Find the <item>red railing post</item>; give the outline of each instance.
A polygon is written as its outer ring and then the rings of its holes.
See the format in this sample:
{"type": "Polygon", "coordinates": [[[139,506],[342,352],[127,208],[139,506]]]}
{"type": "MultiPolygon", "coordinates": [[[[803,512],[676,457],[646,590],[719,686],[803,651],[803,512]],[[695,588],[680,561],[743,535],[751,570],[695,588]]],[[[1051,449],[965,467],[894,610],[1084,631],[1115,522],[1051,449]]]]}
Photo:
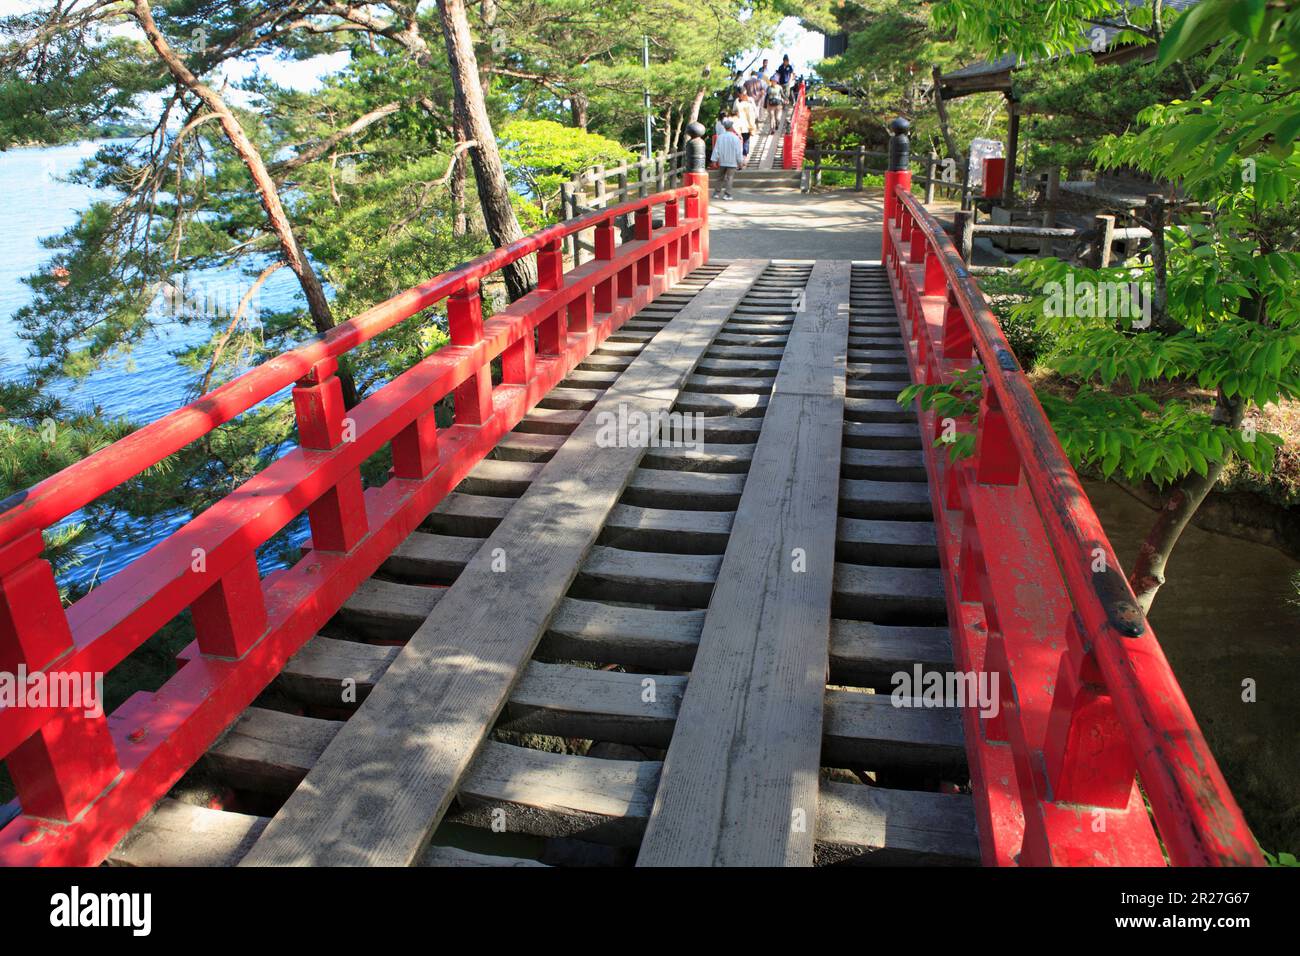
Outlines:
{"type": "Polygon", "coordinates": [[[915,264],[924,262],[926,255],[926,238],[923,231],[913,224],[910,233],[909,263],[915,264]]]}
{"type": "MultiPolygon", "coordinates": [[[[653,224],[650,207],[644,207],[636,210],[634,219],[634,236],[636,240],[648,241],[652,238],[653,230],[653,224]]],[[[651,282],[651,272],[652,266],[650,254],[645,254],[636,260],[635,269],[635,279],[637,286],[648,286],[651,282]]]]}
{"type": "Polygon", "coordinates": [[[1130,745],[1092,651],[1084,648],[1075,616],[1071,614],[1067,626],[1067,641],[1055,687],[1043,751],[1052,802],[1122,809],[1128,805],[1137,769],[1130,745]]]}
{"type": "MultiPolygon", "coordinates": [[[[346,418],[341,386],[336,374],[338,363],[336,359],[327,359],[316,364],[297,384],[292,394],[296,415],[300,446],[307,450],[330,450],[347,441],[355,440],[355,423],[346,418]]],[[[347,552],[366,534],[367,526],[362,485],[359,470],[354,470],[315,500],[308,509],[312,546],[315,550],[347,552]]],[[[223,625],[216,625],[215,634],[221,634],[223,625]]],[[[217,609],[222,608],[219,600],[210,605],[217,609]]],[[[219,646],[223,640],[219,637],[214,639],[219,646]]]]}
{"type": "MultiPolygon", "coordinates": [[[[538,283],[537,287],[539,291],[557,291],[563,287],[563,265],[561,241],[557,239],[543,245],[538,254],[538,283]]],[[[564,313],[557,309],[545,317],[537,324],[537,352],[548,357],[563,353],[566,331],[564,325],[564,313]]]]}
{"type": "Polygon", "coordinates": [[[593,289],[585,289],[575,299],[571,300],[567,308],[569,330],[573,333],[585,333],[591,330],[594,316],[593,309],[593,289]]]}
{"type": "Polygon", "coordinates": [[[697,122],[688,125],[687,129],[690,139],[687,145],[685,185],[695,187],[694,193],[687,196],[685,202],[685,216],[691,220],[699,220],[699,225],[691,230],[688,236],[683,238],[681,250],[681,259],[693,262],[698,255],[698,263],[708,262],[709,256],[708,211],[709,182],[705,156],[704,127],[697,122]]]}
{"type": "MultiPolygon", "coordinates": [[[[467,280],[465,287],[448,297],[448,320],[451,345],[473,347],[483,342],[483,321],[478,279],[467,280]]],[[[454,420],[457,425],[481,425],[491,418],[493,411],[491,372],[490,363],[484,363],[477,372],[456,388],[453,394],[454,420]]]]}
{"type": "MultiPolygon", "coordinates": [[[[6,756],[6,763],[25,815],[70,822],[112,783],[119,773],[116,749],[104,715],[86,715],[89,703],[82,709],[64,707],[6,756]]],[[[0,669],[18,679],[21,674],[36,674],[73,648],[72,636],[50,565],[42,556],[43,540],[40,531],[30,531],[0,549],[0,669]]]]}
{"type": "Polygon", "coordinates": [[[938,296],[945,295],[947,291],[946,278],[944,274],[942,258],[934,248],[928,247],[925,252],[923,290],[923,294],[927,296],[938,296]]]}
{"type": "MultiPolygon", "coordinates": [[[[986,378],[979,415],[975,454],[977,465],[977,480],[984,484],[1016,485],[1020,476],[1020,459],[1005,415],[1000,406],[996,393],[986,378]]],[[[985,374],[998,374],[994,369],[985,374]]]]}
{"type": "MultiPolygon", "coordinates": [[[[677,200],[673,199],[664,205],[665,229],[674,230],[679,224],[679,205],[677,200]]],[[[679,264],[680,242],[672,242],[665,248],[666,256],[666,265],[668,269],[676,270],[679,264]]]]}
{"type": "Polygon", "coordinates": [[[951,288],[948,293],[944,316],[943,333],[943,359],[948,360],[970,359],[973,354],[973,338],[968,324],[957,301],[955,293],[951,288]]]}
{"type": "Polygon", "coordinates": [[[686,185],[696,187],[695,195],[687,197],[686,214],[689,219],[700,219],[700,226],[690,233],[688,256],[699,255],[701,262],[707,262],[709,257],[708,202],[709,181],[707,171],[698,172],[692,171],[686,175],[686,185]]]}
{"type": "MultiPolygon", "coordinates": [[[[616,249],[614,224],[612,218],[602,221],[595,231],[595,260],[600,261],[609,261],[614,259],[616,249]]],[[[616,299],[615,278],[601,280],[595,287],[595,312],[599,314],[608,314],[614,310],[616,299]]]]}
{"type": "MultiPolygon", "coordinates": [[[[430,407],[394,436],[391,446],[394,477],[419,480],[427,477],[438,467],[440,456],[438,445],[438,431],[434,409],[430,407]]],[[[513,384],[523,384],[531,374],[533,355],[533,337],[531,333],[523,336],[515,345],[515,355],[512,363],[509,349],[503,359],[504,380],[513,384]],[[522,380],[514,380],[522,374],[522,380]],[[520,371],[521,366],[527,371],[520,371]]]]}
{"type": "MultiPolygon", "coordinates": [[[[225,573],[192,604],[191,609],[197,639],[202,653],[211,656],[234,659],[241,657],[266,632],[267,618],[265,599],[255,555],[250,553],[225,573]]],[[[321,525],[340,520],[340,528],[353,531],[358,539],[365,534],[365,517],[359,495],[352,505],[361,509],[359,533],[343,522],[348,519],[335,519],[333,509],[343,510],[337,495],[330,503],[327,516],[321,517],[319,512],[309,518],[312,523],[313,546],[325,550],[349,550],[350,547],[329,548],[324,544],[316,544],[317,536],[327,543],[332,540],[328,533],[318,533],[321,525]]],[[[358,475],[357,492],[361,488],[358,475]]]]}

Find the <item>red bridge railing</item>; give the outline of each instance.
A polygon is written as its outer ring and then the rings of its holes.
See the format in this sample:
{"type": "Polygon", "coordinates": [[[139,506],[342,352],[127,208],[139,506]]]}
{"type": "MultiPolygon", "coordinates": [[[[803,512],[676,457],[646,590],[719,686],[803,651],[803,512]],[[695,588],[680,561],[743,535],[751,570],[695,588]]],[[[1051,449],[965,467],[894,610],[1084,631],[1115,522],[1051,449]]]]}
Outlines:
{"type": "Polygon", "coordinates": [[[708,259],[707,175],[692,172],[684,186],[552,226],[402,293],[298,348],[286,353],[0,504],[0,673],[45,673],[48,687],[107,672],[181,612],[190,609],[197,639],[181,656],[182,667],[155,693],[136,693],[108,717],[65,706],[10,706],[0,709],[0,749],[19,796],[0,818],[0,864],[96,864],[177,780],[424,517],[525,414],[605,338],[670,285],[708,259]],[[50,566],[42,557],[42,531],[291,384],[300,445],[185,525],[64,611],[50,566]],[[352,407],[345,410],[337,371],[341,355],[445,300],[451,342],[352,407]],[[484,322],[479,285],[492,272],[536,252],[538,288],[484,322]],[[294,566],[260,577],[254,551],[306,510],[311,528],[310,550],[294,566]],[[596,259],[564,273],[561,239],[594,228],[596,259]],[[360,465],[387,445],[391,451],[391,479],[363,491],[360,465]],[[435,424],[434,405],[453,395],[454,422],[442,430],[435,424]],[[635,240],[616,246],[614,220],[634,215],[635,240]],[[492,383],[492,361],[500,358],[500,383],[492,383]]]}
{"type": "Polygon", "coordinates": [[[809,111],[806,101],[806,87],[800,87],[792,111],[789,129],[784,138],[783,149],[783,169],[802,169],[805,151],[809,118],[809,111]]]}
{"type": "Polygon", "coordinates": [[[974,456],[954,462],[943,448],[926,447],[957,668],[999,675],[1000,711],[986,720],[972,707],[964,709],[967,746],[985,863],[1003,865],[1164,865],[1222,865],[1261,865],[1262,857],[1082,487],[984,297],[943,228],[910,192],[905,121],[896,121],[886,188],[882,260],[889,272],[917,383],[940,384],[978,363],[983,369],[982,397],[976,421],[940,422],[934,412],[921,410],[922,432],[938,438],[953,427],[976,436],[974,456]]]}

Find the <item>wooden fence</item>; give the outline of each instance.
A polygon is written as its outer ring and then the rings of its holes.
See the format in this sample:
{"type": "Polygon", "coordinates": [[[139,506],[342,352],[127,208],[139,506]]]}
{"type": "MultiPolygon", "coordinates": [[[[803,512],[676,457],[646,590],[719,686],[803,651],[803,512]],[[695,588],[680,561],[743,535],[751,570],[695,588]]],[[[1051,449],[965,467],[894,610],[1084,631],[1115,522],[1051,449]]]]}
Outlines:
{"type": "MultiPolygon", "coordinates": [[[[884,173],[888,160],[888,152],[867,150],[864,146],[851,149],[834,149],[808,148],[805,153],[801,189],[806,192],[814,185],[820,185],[824,171],[855,173],[854,191],[863,190],[866,173],[884,173]]],[[[937,152],[932,150],[927,157],[914,159],[914,165],[925,167],[925,175],[913,177],[913,183],[925,184],[925,203],[933,203],[937,191],[948,196],[960,197],[967,186],[962,180],[947,180],[938,175],[940,160],[937,152]]]]}
{"type": "MultiPolygon", "coordinates": [[[[642,198],[682,185],[686,171],[686,150],[669,153],[664,151],[631,163],[625,162],[613,167],[596,165],[580,172],[561,186],[562,219],[568,220],[634,199],[642,198]]],[[[573,233],[566,239],[566,250],[576,265],[595,257],[594,229],[573,233]]],[[[623,241],[630,239],[633,226],[628,216],[620,216],[618,224],[623,241]]]]}

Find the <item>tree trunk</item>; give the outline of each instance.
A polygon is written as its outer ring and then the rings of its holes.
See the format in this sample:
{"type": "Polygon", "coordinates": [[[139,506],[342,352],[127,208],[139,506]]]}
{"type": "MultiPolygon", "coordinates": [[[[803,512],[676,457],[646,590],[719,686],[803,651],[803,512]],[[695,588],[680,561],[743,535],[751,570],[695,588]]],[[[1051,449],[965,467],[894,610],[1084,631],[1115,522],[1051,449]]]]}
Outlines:
{"type": "Polygon", "coordinates": [[[170,47],[154,22],[147,0],[134,0],[134,12],[150,43],[178,82],[198,96],[217,117],[227,137],[252,177],[270,224],[277,237],[286,263],[298,277],[307,298],[313,321],[319,331],[326,331],[334,326],[332,313],[318,278],[300,248],[273,181],[257,149],[249,139],[238,121],[220,95],[199,81],[170,47]]]}
{"type": "Polygon", "coordinates": [[[707,91],[703,86],[697,92],[692,102],[689,121],[691,123],[698,122],[701,108],[707,91]]]}
{"type": "MultiPolygon", "coordinates": [[[[134,0],[134,15],[151,45],[177,82],[196,95],[217,118],[233,148],[250,173],[271,228],[276,236],[286,265],[294,272],[306,297],[313,324],[318,332],[326,332],[335,326],[331,308],[319,279],[297,240],[275,184],[259,152],[221,96],[200,81],[170,46],[156,25],[147,0],[134,0]]],[[[341,368],[339,375],[344,391],[345,400],[349,406],[356,403],[357,396],[350,376],[341,368]]]]}
{"type": "Polygon", "coordinates": [[[956,162],[960,162],[960,153],[956,141],[952,134],[947,109],[941,95],[941,74],[938,66],[932,67],[933,93],[941,132],[950,157],[956,162]]]}
{"type": "Polygon", "coordinates": [[[589,101],[585,95],[574,92],[569,95],[572,122],[574,127],[586,131],[589,123],[589,101]]]}
{"type": "MultiPolygon", "coordinates": [[[[1204,476],[1193,472],[1177,485],[1165,501],[1157,519],[1140,548],[1130,581],[1143,612],[1148,613],[1160,588],[1165,581],[1165,570],[1171,552],[1198,509],[1217,482],[1224,469],[1226,458],[1211,464],[1204,476]]],[[[1217,394],[1215,407],[1211,420],[1215,425],[1235,429],[1241,426],[1246,404],[1240,400],[1228,400],[1221,389],[1217,394]]]]}
{"type": "MultiPolygon", "coordinates": [[[[455,116],[465,138],[477,142],[471,153],[477,191],[489,236],[498,247],[503,247],[524,236],[512,207],[506,177],[487,110],[469,25],[463,0],[437,0],[448,54],[449,70],[455,94],[455,116]]],[[[511,300],[518,299],[529,291],[536,282],[536,268],[530,257],[505,266],[503,273],[511,300]]]]}

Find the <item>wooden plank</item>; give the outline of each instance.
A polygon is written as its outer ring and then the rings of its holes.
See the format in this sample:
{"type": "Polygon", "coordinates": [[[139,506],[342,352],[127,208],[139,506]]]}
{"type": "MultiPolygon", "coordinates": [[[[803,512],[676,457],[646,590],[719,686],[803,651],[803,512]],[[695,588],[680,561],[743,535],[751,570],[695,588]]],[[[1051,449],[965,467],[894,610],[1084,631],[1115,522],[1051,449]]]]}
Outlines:
{"type": "Polygon", "coordinates": [[[948,629],[940,627],[885,626],[865,622],[836,619],[832,621],[830,660],[830,681],[835,684],[874,688],[886,692],[892,689],[891,676],[901,671],[910,672],[914,664],[920,663],[926,670],[947,671],[953,668],[953,654],[948,629]]]}
{"type": "Polygon", "coordinates": [[[584,660],[660,670],[686,670],[692,665],[703,624],[704,612],[696,610],[660,610],[619,606],[565,598],[560,605],[538,650],[538,654],[561,660],[584,660]]]}
{"type": "Polygon", "coordinates": [[[852,864],[897,865],[978,865],[980,858],[972,801],[968,795],[908,791],[869,786],[827,782],[821,786],[817,830],[817,865],[852,864]]]}
{"type": "MultiPolygon", "coordinates": [[[[461,785],[457,797],[458,810],[447,817],[455,822],[490,827],[492,809],[506,809],[508,830],[550,837],[576,836],[613,845],[636,845],[648,817],[661,766],[658,762],[618,760],[553,753],[487,740],[461,785]]],[[[207,756],[208,764],[221,781],[241,789],[285,798],[304,777],[343,724],[251,707],[226,737],[207,756]]],[[[665,678],[665,698],[652,710],[629,703],[643,696],[639,681],[628,675],[589,670],[592,680],[570,680],[569,672],[582,669],[533,664],[512,695],[527,702],[518,706],[557,714],[557,720],[582,718],[607,723],[640,721],[666,743],[685,680],[665,678]]]]}
{"type": "Polygon", "coordinates": [[[941,775],[955,781],[964,778],[966,757],[959,708],[953,707],[896,706],[889,693],[873,694],[856,691],[831,690],[825,693],[825,726],[822,744],[824,765],[839,767],[856,767],[871,770],[897,770],[941,775]]]}
{"type": "Polygon", "coordinates": [[[286,797],[290,794],[344,725],[341,721],[327,720],[290,714],[258,707],[249,707],[225,735],[208,752],[205,758],[208,765],[225,783],[236,788],[286,797]]]}
{"type": "Polygon", "coordinates": [[[937,567],[939,563],[935,526],[930,521],[894,521],[841,518],[838,523],[837,556],[840,560],[864,564],[937,567]]]}
{"type": "MultiPolygon", "coordinates": [[[[648,817],[661,764],[654,762],[612,760],[550,753],[488,740],[478,754],[457,795],[458,811],[448,817],[456,822],[490,827],[492,809],[506,809],[507,830],[551,837],[582,835],[584,839],[619,845],[636,845],[648,817]]],[[[208,763],[224,782],[243,789],[284,797],[302,780],[343,724],[250,707],[227,736],[209,752],[208,763]]],[[[641,696],[640,686],[630,676],[589,670],[595,677],[589,682],[567,680],[569,668],[533,664],[513,695],[528,702],[525,706],[582,714],[589,705],[595,719],[651,720],[621,698],[641,696]]],[[[657,719],[668,723],[660,734],[666,742],[684,681],[678,678],[657,709],[657,719]]]]}
{"type": "Polygon", "coordinates": [[[209,809],[166,797],[122,839],[105,861],[110,866],[135,867],[153,866],[192,867],[233,866],[242,858],[269,822],[266,817],[209,809]]]}
{"type": "Polygon", "coordinates": [[[731,511],[695,511],[641,507],[623,504],[612,510],[598,542],[629,550],[665,553],[700,554],[721,554],[725,549],[734,515],[731,511]]]}
{"type": "Polygon", "coordinates": [[[332,742],[242,863],[252,865],[411,865],[428,841],[602,527],[642,457],[643,447],[601,447],[601,410],[617,416],[620,404],[651,415],[668,412],[692,370],[765,264],[757,259],[734,262],[681,310],[574,429],[571,436],[500,523],[389,668],[384,678],[332,742]],[[508,558],[504,572],[493,568],[493,551],[501,547],[508,558]]]}
{"type": "Polygon", "coordinates": [[[809,276],[805,310],[797,315],[773,388],[706,620],[638,861],[640,865],[812,865],[833,579],[848,326],[849,262],[817,262],[809,276]]]}
{"type": "Polygon", "coordinates": [[[946,624],[946,602],[941,573],[937,568],[879,567],[837,562],[835,566],[834,599],[835,613],[837,617],[893,624],[946,624]]]}
{"type": "Polygon", "coordinates": [[[400,641],[410,636],[414,627],[427,616],[446,592],[445,588],[408,585],[370,578],[345,602],[337,618],[349,629],[355,630],[374,640],[385,641],[400,641]]]}
{"type": "Polygon", "coordinates": [[[547,865],[535,860],[476,853],[449,846],[431,845],[420,857],[418,865],[425,867],[544,867],[547,865]]]}
{"type": "Polygon", "coordinates": [[[546,664],[532,662],[512,692],[499,728],[515,732],[657,747],[667,747],[686,682],[685,678],[668,675],[646,675],[600,670],[565,664],[546,664]]]}

